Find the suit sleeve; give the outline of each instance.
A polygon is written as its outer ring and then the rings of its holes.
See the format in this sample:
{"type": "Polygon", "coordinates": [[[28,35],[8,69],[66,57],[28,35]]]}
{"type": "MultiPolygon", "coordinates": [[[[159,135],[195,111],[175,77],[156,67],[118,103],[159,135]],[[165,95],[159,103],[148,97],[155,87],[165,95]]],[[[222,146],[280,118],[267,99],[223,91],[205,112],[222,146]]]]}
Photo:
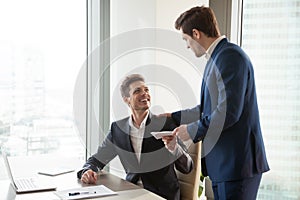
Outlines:
{"type": "Polygon", "coordinates": [[[115,148],[114,149],[113,139],[111,131],[110,131],[101,146],[98,147],[97,153],[91,156],[83,166],[83,167],[84,168],[77,172],[77,177],[80,179],[83,173],[88,170],[90,169],[96,172],[97,172],[103,169],[105,165],[111,161],[117,154],[115,148]]]}
{"type": "MultiPolygon", "coordinates": [[[[221,108],[217,107],[220,112],[226,112],[226,117],[223,129],[227,129],[237,122],[240,118],[244,108],[248,82],[250,73],[249,72],[249,65],[251,65],[250,60],[242,53],[236,50],[232,47],[233,49],[227,53],[229,55],[223,57],[220,61],[220,69],[219,67],[220,74],[218,78],[218,85],[220,97],[220,102],[219,104],[221,108]],[[221,86],[223,85],[226,87],[224,88],[221,86]],[[225,84],[220,83],[222,82],[225,84]],[[225,88],[225,94],[224,93],[225,88]]],[[[212,113],[216,115],[219,113],[212,113]]]]}
{"type": "Polygon", "coordinates": [[[175,162],[175,166],[177,170],[184,174],[190,173],[192,171],[193,167],[193,161],[189,154],[188,153],[186,146],[183,144],[181,140],[178,140],[178,146],[174,155],[178,157],[176,161],[175,162]]]}
{"type": "Polygon", "coordinates": [[[177,126],[181,124],[188,124],[199,120],[200,118],[200,105],[198,105],[194,107],[194,108],[182,110],[182,111],[173,112],[171,115],[172,119],[174,120],[177,125],[177,126]]]}
{"type": "MultiPolygon", "coordinates": [[[[172,152],[173,151],[167,150],[173,155],[171,156],[175,156],[176,160],[175,161],[175,165],[176,169],[182,173],[186,174],[192,171],[193,167],[193,161],[189,154],[185,144],[179,139],[176,141],[178,141],[176,150],[172,152]]],[[[166,121],[165,125],[163,129],[164,130],[172,130],[177,127],[175,119],[173,117],[171,118],[167,118],[166,121]]],[[[178,113],[179,115],[181,114],[179,113],[178,113]]]]}

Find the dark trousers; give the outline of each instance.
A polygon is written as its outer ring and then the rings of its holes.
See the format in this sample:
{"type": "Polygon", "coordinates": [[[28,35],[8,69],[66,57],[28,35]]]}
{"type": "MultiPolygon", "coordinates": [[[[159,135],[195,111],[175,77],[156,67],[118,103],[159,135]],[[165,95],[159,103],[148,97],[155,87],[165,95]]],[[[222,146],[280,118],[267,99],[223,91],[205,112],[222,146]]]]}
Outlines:
{"type": "Polygon", "coordinates": [[[214,182],[212,183],[214,195],[214,199],[217,200],[255,200],[257,195],[258,190],[262,176],[262,174],[259,174],[253,177],[240,180],[236,181],[220,182],[214,182]]]}

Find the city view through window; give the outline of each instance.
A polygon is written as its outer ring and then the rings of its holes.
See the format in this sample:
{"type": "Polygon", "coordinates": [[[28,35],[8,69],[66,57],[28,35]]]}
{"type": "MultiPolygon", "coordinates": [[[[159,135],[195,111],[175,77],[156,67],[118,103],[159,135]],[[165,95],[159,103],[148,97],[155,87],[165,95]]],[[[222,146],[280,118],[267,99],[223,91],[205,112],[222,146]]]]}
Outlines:
{"type": "Polygon", "coordinates": [[[300,87],[300,56],[299,52],[300,42],[299,36],[300,32],[300,0],[244,0],[242,36],[242,46],[251,58],[253,62],[256,78],[256,83],[261,122],[268,160],[271,170],[264,175],[259,192],[258,199],[279,199],[292,200],[300,199],[300,159],[299,155],[300,149],[300,106],[299,99],[300,95],[299,91],[300,87]]]}
{"type": "MultiPolygon", "coordinates": [[[[10,156],[46,154],[59,154],[76,156],[84,158],[85,146],[77,131],[73,118],[73,91],[77,75],[86,57],[86,1],[63,0],[63,1],[13,0],[0,2],[0,22],[1,26],[0,37],[0,145],[1,155],[4,151],[10,156]]],[[[3,174],[5,171],[0,173],[0,180],[3,174]]]]}
{"type": "MultiPolygon", "coordinates": [[[[85,145],[76,128],[73,115],[73,92],[77,76],[86,58],[87,34],[86,1],[77,0],[51,1],[27,0],[2,0],[0,4],[0,23],[1,27],[0,36],[0,155],[4,152],[11,156],[50,154],[69,155],[84,158],[85,150],[85,145]]],[[[261,124],[268,160],[271,170],[264,174],[259,191],[258,199],[280,199],[295,200],[300,199],[300,100],[300,56],[299,52],[300,42],[300,0],[243,0],[242,41],[242,47],[252,60],[254,68],[261,124]]],[[[5,169],[0,171],[0,179],[5,178],[5,169]]],[[[0,169],[4,168],[0,161],[0,169]]]]}

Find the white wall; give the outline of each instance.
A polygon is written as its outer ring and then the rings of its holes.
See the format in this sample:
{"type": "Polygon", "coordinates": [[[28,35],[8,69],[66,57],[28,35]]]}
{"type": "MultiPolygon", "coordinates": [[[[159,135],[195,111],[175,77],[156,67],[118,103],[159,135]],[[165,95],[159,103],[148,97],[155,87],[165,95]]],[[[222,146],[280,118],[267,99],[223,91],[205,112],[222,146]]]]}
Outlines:
{"type": "MultiPolygon", "coordinates": [[[[196,58],[191,50],[186,49],[186,45],[181,36],[178,30],[175,29],[174,25],[176,20],[180,14],[194,6],[201,6],[203,5],[208,6],[208,0],[194,0],[176,1],[176,3],[172,0],[163,0],[161,1],[157,0],[156,10],[157,14],[156,21],[156,27],[162,29],[166,29],[170,31],[170,42],[175,44],[168,44],[170,52],[156,51],[156,63],[171,68],[173,72],[179,76],[173,80],[170,80],[171,85],[170,89],[181,86],[187,90],[181,90],[181,94],[176,91],[177,95],[165,93],[167,92],[163,89],[159,88],[155,91],[158,97],[153,100],[154,104],[163,106],[163,108],[158,110],[164,110],[168,112],[176,111],[180,108],[183,108],[195,106],[199,101],[200,95],[200,89],[202,74],[205,64],[205,60],[202,58],[196,58]],[[167,105],[165,99],[169,100],[167,105]]],[[[172,77],[168,77],[168,79],[172,79],[172,77]]]]}
{"type": "MultiPolygon", "coordinates": [[[[111,72],[111,122],[129,115],[129,112],[125,104],[123,103],[119,93],[119,83],[126,73],[141,73],[146,79],[148,83],[152,97],[152,112],[156,113],[169,112],[177,110],[186,107],[195,106],[199,101],[202,72],[205,62],[201,59],[196,59],[192,52],[187,49],[182,39],[180,34],[174,27],[174,23],[176,19],[181,13],[190,8],[197,5],[208,5],[208,0],[187,0],[174,2],[174,0],[149,0],[145,1],[137,0],[111,0],[111,13],[110,17],[111,27],[110,31],[111,35],[110,41],[111,43],[111,64],[110,68],[111,72]]],[[[123,177],[124,175],[122,167],[118,159],[111,161],[111,172],[123,177]]]]}
{"type": "Polygon", "coordinates": [[[199,6],[203,5],[208,6],[208,4],[209,0],[186,0],[182,1],[166,0],[156,0],[157,4],[156,5],[156,11],[157,15],[156,20],[156,27],[166,29],[175,30],[174,25],[175,21],[180,14],[194,6],[199,6]]]}

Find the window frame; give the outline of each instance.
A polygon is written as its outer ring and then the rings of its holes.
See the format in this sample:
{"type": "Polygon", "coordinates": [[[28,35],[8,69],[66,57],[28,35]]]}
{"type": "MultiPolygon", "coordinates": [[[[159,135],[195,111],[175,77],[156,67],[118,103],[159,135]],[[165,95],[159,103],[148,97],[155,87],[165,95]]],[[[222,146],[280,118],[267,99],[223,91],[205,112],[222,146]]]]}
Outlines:
{"type": "Polygon", "coordinates": [[[87,158],[92,154],[96,152],[99,145],[100,145],[109,129],[110,119],[110,108],[106,105],[110,105],[110,74],[109,66],[104,66],[108,63],[110,54],[110,48],[105,41],[110,37],[110,0],[95,0],[91,1],[87,0],[88,26],[87,29],[87,50],[88,54],[86,62],[87,68],[87,112],[86,119],[87,123],[86,134],[86,156],[87,158]],[[99,93],[99,99],[95,99],[95,92],[99,93]],[[95,103],[99,103],[98,107],[94,107],[95,103]]]}

